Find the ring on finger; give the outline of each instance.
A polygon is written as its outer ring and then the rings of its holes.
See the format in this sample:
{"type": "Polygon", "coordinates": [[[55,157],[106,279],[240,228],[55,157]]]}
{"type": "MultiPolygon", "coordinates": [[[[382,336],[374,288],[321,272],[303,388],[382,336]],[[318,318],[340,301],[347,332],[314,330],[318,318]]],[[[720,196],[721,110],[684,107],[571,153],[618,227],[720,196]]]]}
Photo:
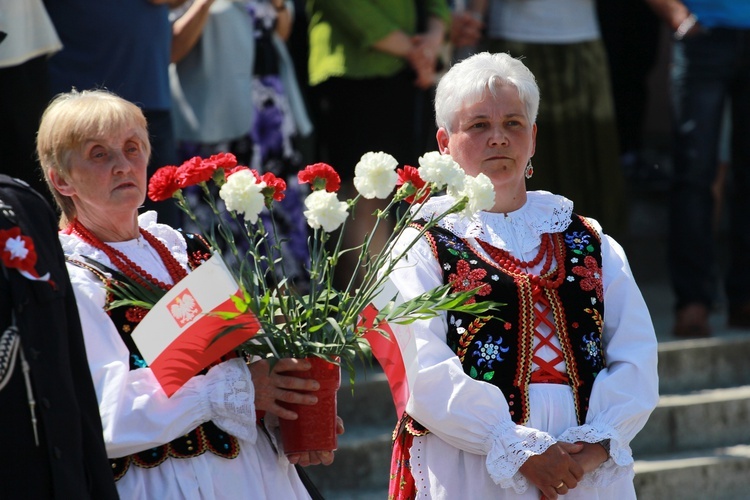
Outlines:
{"type": "Polygon", "coordinates": [[[565,485],[564,481],[561,481],[560,484],[553,488],[555,489],[559,489],[565,485]]]}

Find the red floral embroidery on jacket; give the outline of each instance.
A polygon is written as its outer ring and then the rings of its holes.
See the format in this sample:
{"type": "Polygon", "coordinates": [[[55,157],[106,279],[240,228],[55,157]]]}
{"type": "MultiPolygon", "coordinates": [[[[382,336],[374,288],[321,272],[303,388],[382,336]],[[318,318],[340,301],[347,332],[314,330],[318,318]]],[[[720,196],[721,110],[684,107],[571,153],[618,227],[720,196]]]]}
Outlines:
{"type": "Polygon", "coordinates": [[[583,278],[580,283],[581,289],[585,291],[590,291],[595,290],[597,298],[600,302],[603,302],[603,291],[602,272],[595,258],[589,255],[584,258],[584,266],[576,266],[572,268],[573,273],[583,278]]]}
{"type": "MultiPolygon", "coordinates": [[[[456,265],[456,272],[449,275],[448,280],[454,292],[468,291],[479,287],[477,295],[483,296],[488,295],[491,291],[491,286],[481,281],[487,274],[486,270],[482,269],[476,269],[472,270],[468,262],[464,260],[459,260],[456,265]]],[[[475,298],[473,297],[465,303],[475,303],[475,298]]]]}

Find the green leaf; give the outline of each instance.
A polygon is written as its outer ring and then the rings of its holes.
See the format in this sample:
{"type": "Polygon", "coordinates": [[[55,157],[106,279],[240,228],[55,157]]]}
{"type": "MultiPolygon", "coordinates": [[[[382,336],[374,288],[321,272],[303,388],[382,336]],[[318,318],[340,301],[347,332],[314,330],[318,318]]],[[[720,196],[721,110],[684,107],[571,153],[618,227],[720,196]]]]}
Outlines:
{"type": "Polygon", "coordinates": [[[233,295],[230,297],[233,303],[239,312],[239,313],[243,313],[247,311],[248,307],[248,302],[250,302],[242,298],[235,295],[233,295]]]}

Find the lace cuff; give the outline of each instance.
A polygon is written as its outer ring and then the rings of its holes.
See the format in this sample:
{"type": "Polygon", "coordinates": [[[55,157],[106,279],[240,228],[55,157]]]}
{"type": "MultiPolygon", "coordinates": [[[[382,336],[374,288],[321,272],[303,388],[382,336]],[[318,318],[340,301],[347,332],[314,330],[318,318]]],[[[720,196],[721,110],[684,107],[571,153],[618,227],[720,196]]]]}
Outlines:
{"type": "Polygon", "coordinates": [[[492,446],[487,456],[486,463],[487,470],[494,482],[504,488],[512,488],[518,494],[525,492],[529,485],[528,480],[519,472],[520,468],[530,456],[541,454],[556,442],[549,434],[533,429],[513,424],[512,422],[506,422],[492,431],[490,438],[492,442],[492,446]]]}
{"type": "Polygon", "coordinates": [[[257,435],[256,420],[254,404],[254,388],[250,374],[243,359],[237,358],[222,363],[210,369],[206,375],[208,386],[208,396],[211,413],[211,419],[218,427],[243,440],[255,441],[257,435]]]}
{"type": "Polygon", "coordinates": [[[610,458],[593,471],[585,475],[579,484],[589,487],[606,487],[625,476],[634,476],[632,452],[628,444],[619,443],[618,434],[615,429],[607,426],[597,429],[588,424],[577,427],[571,428],[564,432],[557,440],[572,443],[578,442],[597,443],[606,439],[610,439],[610,458]]]}

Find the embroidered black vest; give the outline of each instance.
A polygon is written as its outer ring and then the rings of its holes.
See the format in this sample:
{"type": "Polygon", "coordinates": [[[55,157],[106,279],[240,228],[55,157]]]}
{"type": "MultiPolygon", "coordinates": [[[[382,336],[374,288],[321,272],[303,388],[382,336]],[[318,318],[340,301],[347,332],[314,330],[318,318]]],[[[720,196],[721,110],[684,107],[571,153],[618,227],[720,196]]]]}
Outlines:
{"type": "MultiPolygon", "coordinates": [[[[531,379],[534,333],[534,285],[527,274],[508,271],[489,258],[477,252],[464,240],[437,226],[427,232],[427,238],[442,268],[444,284],[453,283],[453,290],[465,290],[482,287],[475,297],[477,301],[490,300],[504,304],[496,315],[480,318],[464,313],[448,312],[447,343],[458,356],[466,374],[475,379],[490,383],[501,389],[508,404],[512,420],[520,425],[529,421],[528,387],[531,379]]],[[[604,309],[601,269],[602,261],[599,234],[582,218],[574,214],[571,223],[564,232],[551,234],[554,244],[562,255],[565,277],[558,288],[541,288],[551,307],[557,337],[561,345],[570,386],[573,390],[578,424],[584,423],[594,378],[606,366],[601,343],[604,309]]]]}
{"type": "MultiPolygon", "coordinates": [[[[127,456],[109,460],[116,481],[125,475],[131,464],[144,468],[157,467],[169,458],[191,458],[201,455],[207,451],[224,458],[233,459],[239,455],[239,442],[235,437],[220,429],[213,422],[207,421],[188,433],[168,443],[127,456]]],[[[147,367],[147,365],[131,336],[135,328],[145,315],[147,311],[137,307],[121,306],[107,311],[112,321],[117,327],[121,337],[130,352],[130,370],[147,367]]],[[[208,244],[201,236],[190,234],[184,234],[187,244],[189,269],[195,269],[211,256],[208,244]]],[[[121,274],[88,258],[86,263],[68,260],[72,264],[88,269],[106,284],[110,281],[109,274],[116,280],[121,274]]],[[[113,298],[109,294],[106,301],[110,302],[113,298]]]]}

